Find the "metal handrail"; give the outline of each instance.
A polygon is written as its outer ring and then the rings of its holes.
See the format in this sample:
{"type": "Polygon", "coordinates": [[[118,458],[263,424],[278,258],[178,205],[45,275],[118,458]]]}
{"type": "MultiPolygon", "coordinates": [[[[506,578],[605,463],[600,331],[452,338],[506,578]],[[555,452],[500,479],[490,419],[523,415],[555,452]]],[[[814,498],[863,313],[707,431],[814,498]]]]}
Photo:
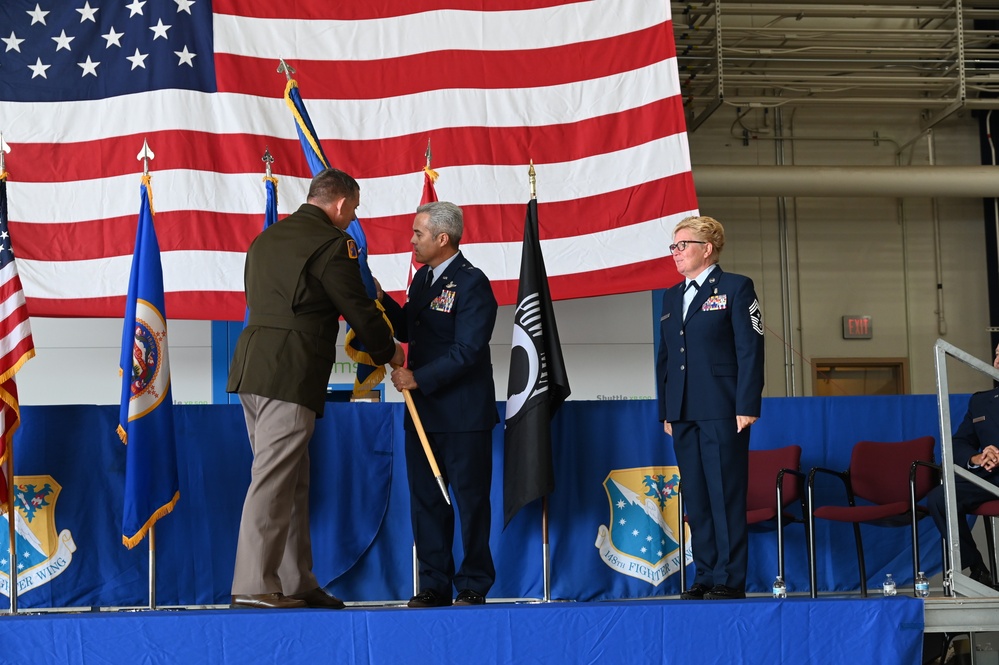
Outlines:
{"type": "Polygon", "coordinates": [[[944,489],[947,531],[945,551],[948,555],[944,563],[944,588],[947,595],[955,594],[968,597],[992,597],[997,595],[996,590],[980,583],[963,574],[960,564],[961,559],[956,497],[955,479],[960,476],[999,497],[999,488],[965,469],[954,465],[952,426],[949,399],[949,387],[946,358],[951,357],[994,379],[999,381],[999,370],[945,341],[939,338],[934,347],[940,429],[942,478],[944,489]]]}

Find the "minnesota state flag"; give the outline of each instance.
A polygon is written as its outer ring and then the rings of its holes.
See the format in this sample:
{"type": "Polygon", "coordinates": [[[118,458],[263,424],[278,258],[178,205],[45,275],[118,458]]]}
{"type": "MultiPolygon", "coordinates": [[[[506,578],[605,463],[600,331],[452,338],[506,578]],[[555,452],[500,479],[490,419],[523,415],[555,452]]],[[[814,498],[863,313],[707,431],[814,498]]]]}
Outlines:
{"type": "Polygon", "coordinates": [[[127,450],[122,533],[125,546],[131,548],[143,539],[151,526],[162,516],[172,511],[179,497],[178,471],[172,401],[162,267],[159,247],[154,227],[150,178],[147,173],[142,179],[140,209],[124,319],[120,362],[122,386],[118,433],[127,450]]]}

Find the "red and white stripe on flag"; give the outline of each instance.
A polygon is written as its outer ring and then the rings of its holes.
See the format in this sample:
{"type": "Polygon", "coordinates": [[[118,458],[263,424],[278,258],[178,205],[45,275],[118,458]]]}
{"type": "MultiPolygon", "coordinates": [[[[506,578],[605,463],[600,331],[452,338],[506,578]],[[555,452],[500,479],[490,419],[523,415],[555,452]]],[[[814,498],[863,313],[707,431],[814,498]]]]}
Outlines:
{"type": "Polygon", "coordinates": [[[28,313],[21,282],[18,272],[7,222],[7,173],[0,173],[0,447],[0,468],[4,469],[0,475],[0,504],[6,505],[8,493],[5,460],[12,449],[13,436],[20,423],[19,407],[15,375],[22,365],[35,354],[28,313]]]}
{"type": "MultiPolygon", "coordinates": [[[[491,278],[500,304],[515,302],[530,160],[536,167],[541,239],[554,299],[649,290],[678,281],[667,247],[674,223],[696,210],[669,3],[626,0],[496,0],[487,4],[465,0],[391,0],[375,3],[330,3],[323,0],[275,0],[265,3],[213,0],[210,39],[199,48],[197,25],[181,49],[180,29],[201,10],[197,2],[185,13],[174,3],[147,4],[141,19],[122,10],[113,18],[117,33],[155,35],[132,26],[141,20],[173,25],[159,67],[185,71],[207,61],[202,88],[154,88],[149,69],[125,62],[122,85],[151,86],[103,98],[0,100],[5,139],[16,148],[8,162],[24,192],[11,204],[11,225],[17,239],[24,287],[34,314],[48,316],[122,316],[134,235],[134,180],[141,167],[135,156],[145,138],[156,156],[149,166],[157,177],[156,224],[161,243],[167,306],[173,318],[242,320],[244,252],[259,230],[261,156],[266,146],[274,157],[273,171],[282,178],[281,215],[291,213],[305,198],[310,175],[282,96],[286,78],[275,70],[281,57],[293,67],[313,122],[332,165],[351,173],[361,182],[360,217],[369,241],[369,264],[387,292],[404,292],[411,259],[410,230],[425,145],[432,139],[439,198],[461,205],[465,213],[464,253],[491,278]]],[[[42,73],[32,56],[22,72],[14,67],[0,76],[25,75],[26,91],[61,85],[56,65],[42,73]]],[[[79,94],[103,90],[102,71],[118,62],[113,48],[81,75],[96,82],[79,94]]],[[[34,9],[35,0],[8,0],[0,10],[12,22],[34,9]]],[[[63,88],[80,85],[82,64],[66,61],[63,88]]],[[[68,5],[50,8],[49,25],[65,12],[82,29],[79,14],[68,5]]],[[[13,27],[23,53],[35,47],[30,33],[13,27]]]]}

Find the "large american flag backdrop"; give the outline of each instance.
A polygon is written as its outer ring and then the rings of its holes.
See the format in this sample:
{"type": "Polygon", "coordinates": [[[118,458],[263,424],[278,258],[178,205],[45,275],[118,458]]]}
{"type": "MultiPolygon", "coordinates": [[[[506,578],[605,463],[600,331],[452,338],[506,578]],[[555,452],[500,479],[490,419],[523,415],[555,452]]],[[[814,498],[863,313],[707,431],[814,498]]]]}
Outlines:
{"type": "Polygon", "coordinates": [[[243,253],[264,222],[263,152],[269,148],[281,186],[281,215],[291,212],[305,199],[310,174],[284,99],[285,75],[276,71],[280,58],[291,65],[330,163],[354,175],[361,183],[360,217],[368,238],[371,269],[388,291],[404,291],[410,265],[412,216],[421,198],[427,142],[431,140],[439,197],[464,206],[466,223],[462,249],[492,279],[499,302],[510,305],[516,297],[530,159],[536,166],[542,245],[555,300],[644,290],[672,285],[677,279],[667,248],[673,224],[696,209],[668,1],[658,0],[378,0],[344,3],[321,0],[4,0],[0,5],[0,131],[9,145],[9,217],[29,309],[34,316],[123,316],[137,218],[134,193],[143,167],[135,156],[148,140],[168,310],[172,318],[243,320],[243,253]]]}

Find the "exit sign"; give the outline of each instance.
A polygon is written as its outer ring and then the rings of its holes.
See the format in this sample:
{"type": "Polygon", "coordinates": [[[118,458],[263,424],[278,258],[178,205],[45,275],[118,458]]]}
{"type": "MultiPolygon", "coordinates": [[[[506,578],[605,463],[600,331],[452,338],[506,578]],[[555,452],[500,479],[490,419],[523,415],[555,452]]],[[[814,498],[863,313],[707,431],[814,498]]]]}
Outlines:
{"type": "Polygon", "coordinates": [[[873,324],[870,316],[850,315],[846,315],[842,317],[843,334],[843,339],[871,339],[873,336],[873,324]]]}

